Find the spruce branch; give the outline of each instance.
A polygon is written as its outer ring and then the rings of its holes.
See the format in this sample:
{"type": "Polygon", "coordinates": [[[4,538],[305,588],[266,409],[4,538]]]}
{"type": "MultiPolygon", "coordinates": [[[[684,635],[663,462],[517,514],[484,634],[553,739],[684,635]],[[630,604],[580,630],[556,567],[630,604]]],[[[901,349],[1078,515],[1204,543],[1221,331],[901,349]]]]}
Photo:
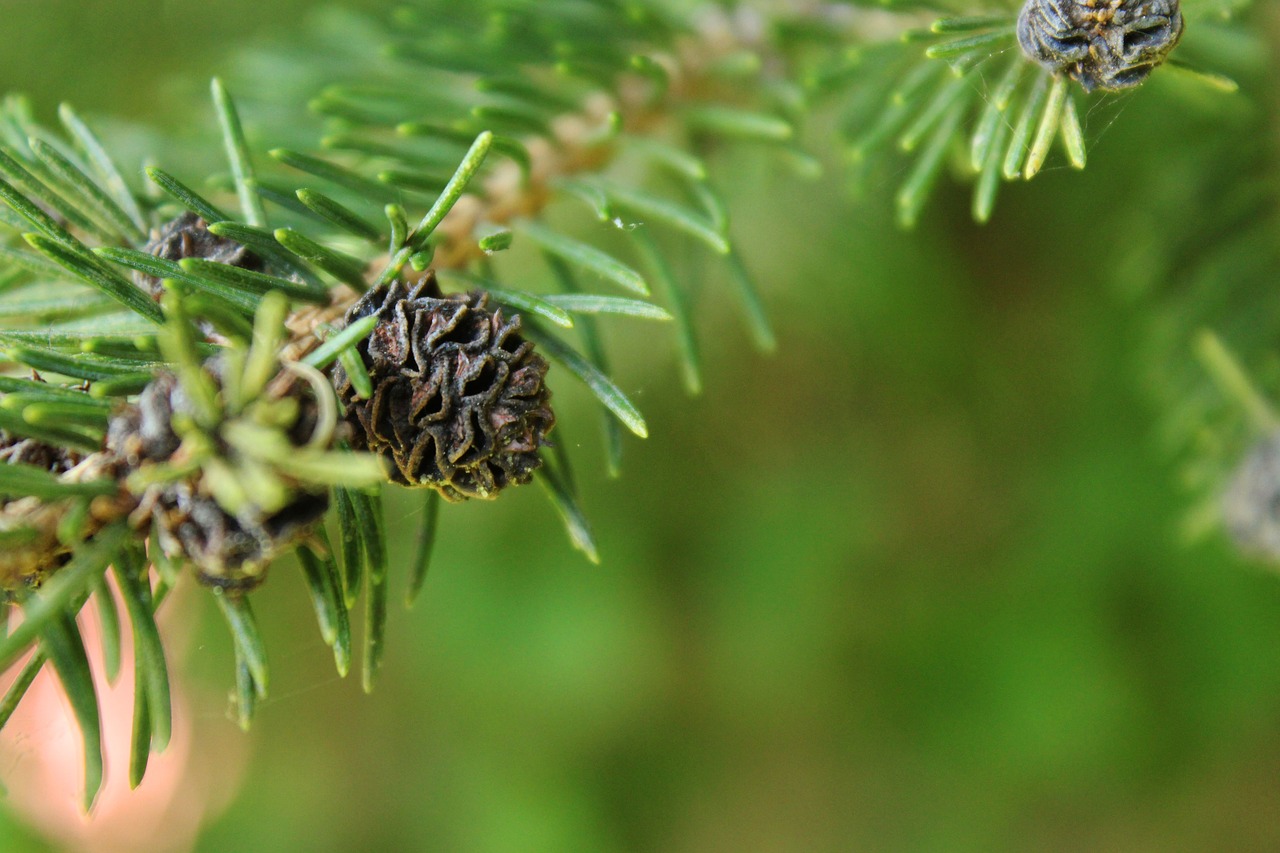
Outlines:
{"type": "MultiPolygon", "coordinates": [[[[1156,161],[1137,165],[1134,178],[1150,189],[1140,206],[1129,205],[1124,258],[1109,275],[1124,300],[1142,305],[1150,316],[1140,350],[1144,379],[1156,410],[1159,442],[1178,462],[1178,484],[1186,493],[1189,506],[1182,529],[1187,540],[1225,532],[1248,557],[1274,563],[1280,556],[1275,511],[1275,401],[1280,393],[1275,355],[1276,317],[1273,307],[1274,270],[1280,262],[1275,235],[1280,226],[1276,192],[1276,111],[1268,108],[1231,121],[1230,129],[1195,148],[1184,181],[1164,181],[1156,161]],[[1189,212],[1186,216],[1167,215],[1174,206],[1189,212]]],[[[1275,74],[1275,65],[1247,59],[1234,65],[1243,97],[1257,99],[1275,74]]],[[[1274,8],[1233,3],[1252,33],[1274,31],[1274,8]]],[[[1197,13],[1209,12],[1211,5],[1197,3],[1197,13]]],[[[1241,29],[1238,38],[1254,38],[1241,29]]]]}
{"type": "MultiPolygon", "coordinates": [[[[771,351],[776,339],[715,180],[717,150],[745,145],[808,177],[822,168],[797,142],[819,104],[837,100],[855,168],[891,144],[915,158],[895,198],[900,223],[914,224],[959,142],[978,220],[990,218],[1000,181],[1033,178],[1060,141],[1072,166],[1084,168],[1087,149],[1073,79],[1092,86],[1083,58],[1059,69],[1023,56],[1016,16],[969,9],[922,28],[913,3],[890,3],[892,38],[875,34],[858,4],[816,4],[775,20],[744,11],[678,16],[656,3],[598,0],[571,4],[481,3],[493,16],[438,1],[396,13],[392,24],[353,29],[345,59],[323,52],[291,58],[304,78],[333,80],[307,101],[308,119],[292,104],[259,121],[251,108],[265,81],[211,82],[212,112],[228,174],[203,182],[153,164],[144,171],[154,194],[137,191],[91,127],[68,106],[59,111],[63,133],[40,125],[20,99],[0,105],[0,342],[13,374],[0,378],[1,589],[24,617],[0,643],[0,665],[36,648],[0,709],[2,720],[46,660],[54,664],[84,730],[87,808],[102,780],[97,705],[75,614],[112,570],[139,649],[131,777],[135,785],[170,733],[167,669],[153,616],[184,566],[214,594],[233,640],[238,719],[247,727],[269,684],[269,664],[250,598],[279,557],[297,552],[322,639],[343,676],[352,664],[351,611],[364,595],[363,687],[371,690],[383,658],[390,576],[380,488],[388,483],[425,489],[425,508],[407,598],[423,586],[444,500],[487,499],[536,478],[577,549],[599,561],[565,442],[547,440],[556,420],[547,383],[572,374],[600,402],[609,473],[620,471],[625,431],[644,439],[651,426],[614,378],[602,314],[670,323],[686,389],[700,391],[696,306],[673,246],[715,259],[757,348],[771,351]],[[532,246],[559,293],[537,292],[537,274],[506,259],[511,246],[532,246]],[[558,225],[561,210],[586,215],[597,230],[569,232],[558,225]],[[327,123],[319,147],[302,140],[297,130],[318,118],[327,123]],[[329,543],[322,524],[332,502],[339,538],[329,543]]],[[[1171,48],[1172,14],[1164,15],[1161,49],[1171,48]]]]}
{"type": "MultiPolygon", "coordinates": [[[[613,418],[643,438],[649,428],[606,371],[602,337],[592,321],[602,313],[663,322],[673,314],[649,302],[577,287],[573,270],[647,298],[649,286],[632,264],[544,224],[544,214],[574,182],[621,226],[622,215],[643,217],[728,259],[760,339],[772,339],[728,234],[728,220],[705,163],[680,150],[694,136],[784,143],[794,135],[786,118],[706,97],[698,68],[681,66],[674,45],[687,27],[646,7],[602,5],[589,15],[544,16],[532,41],[518,28],[498,36],[507,49],[460,53],[423,28],[414,39],[397,38],[395,52],[416,67],[484,68],[476,102],[459,99],[460,115],[422,122],[408,83],[378,112],[332,87],[311,104],[321,114],[340,115],[350,130],[328,136],[324,153],[277,146],[263,159],[251,123],[220,79],[210,89],[231,179],[204,188],[157,165],[145,170],[159,196],[138,194],[88,124],[67,107],[60,113],[66,137],[38,125],[20,100],[5,102],[0,164],[3,220],[23,241],[5,240],[0,339],[13,366],[42,374],[6,380],[0,422],[20,450],[0,472],[0,525],[9,544],[0,583],[25,618],[2,642],[7,665],[38,640],[40,647],[3,705],[11,709],[45,659],[54,662],[85,730],[87,805],[99,787],[101,763],[96,701],[73,615],[111,566],[139,647],[131,781],[141,781],[150,751],[163,748],[169,733],[167,670],[152,616],[185,563],[213,590],[234,641],[239,719],[247,726],[268,685],[267,659],[248,596],[278,556],[298,549],[322,635],[344,675],[352,657],[349,608],[366,596],[363,684],[371,689],[383,652],[389,572],[380,498],[367,489],[403,476],[435,453],[420,484],[453,499],[490,496],[538,468],[575,545],[597,560],[564,450],[544,461],[542,433],[554,422],[538,384],[546,368],[534,345],[583,381],[613,418]],[[446,415],[466,399],[475,411],[448,434],[427,427],[400,466],[345,446],[368,447],[390,387],[398,382],[438,396],[446,415]],[[492,259],[515,240],[538,246],[567,293],[544,296],[528,290],[492,259]],[[671,171],[698,206],[598,177],[628,157],[671,171]],[[451,374],[422,387],[425,376],[384,372],[399,341],[451,374]],[[332,549],[318,526],[332,495],[337,505],[341,547],[332,549]],[[445,294],[434,286],[436,271],[453,271],[471,294],[445,294]],[[550,329],[586,329],[587,359],[550,329]],[[649,63],[638,59],[632,40],[649,41],[649,63]],[[340,427],[335,385],[342,391],[347,423],[340,427]],[[603,34],[631,33],[611,50],[603,34]],[[549,55],[555,66],[525,75],[549,55]],[[407,217],[426,198],[416,227],[407,217]],[[40,469],[18,458],[48,458],[40,469]],[[355,419],[372,402],[372,421],[355,419]]],[[[431,497],[410,590],[420,589],[434,538],[438,501],[431,497]]],[[[646,258],[674,302],[679,286],[648,240],[646,258]]],[[[620,433],[610,428],[610,466],[617,469],[620,433]]],[[[693,330],[682,304],[683,336],[693,330]]]]}
{"type": "MultiPolygon", "coordinates": [[[[1020,14],[1001,12],[942,17],[921,28],[905,18],[895,41],[871,42],[837,56],[814,61],[806,75],[810,98],[842,103],[842,128],[848,140],[847,157],[859,182],[864,181],[874,159],[891,147],[914,160],[895,197],[897,219],[904,228],[915,226],[938,178],[950,163],[959,179],[973,182],[972,213],[976,222],[989,222],[1002,182],[1032,180],[1045,166],[1058,142],[1069,166],[1084,170],[1087,162],[1086,130],[1080,118],[1117,92],[1137,88],[1158,65],[1169,64],[1189,84],[1231,93],[1237,87],[1229,78],[1168,57],[1184,33],[1178,3],[1144,4],[1082,0],[1028,0],[1020,14]]],[[[1221,27],[1221,10],[1188,2],[1187,29],[1194,43],[1196,29],[1221,27]]]]}

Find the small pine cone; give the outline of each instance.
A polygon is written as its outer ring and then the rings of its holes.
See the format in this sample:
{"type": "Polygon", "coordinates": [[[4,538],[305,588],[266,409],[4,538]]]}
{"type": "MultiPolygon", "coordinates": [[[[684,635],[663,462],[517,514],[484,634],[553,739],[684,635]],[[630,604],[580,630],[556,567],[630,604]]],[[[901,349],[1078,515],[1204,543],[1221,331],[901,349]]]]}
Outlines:
{"type": "Polygon", "coordinates": [[[1080,83],[1087,92],[1096,89],[1116,91],[1138,86],[1174,49],[1182,36],[1184,23],[1177,0],[1027,0],[1017,20],[1017,37],[1023,52],[1028,58],[1055,73],[1063,72],[1080,83]]]}
{"type": "MultiPolygon", "coordinates": [[[[198,475],[151,486],[141,498],[141,506],[148,508],[159,532],[161,545],[169,556],[187,559],[195,565],[200,580],[208,585],[240,592],[257,586],[264,579],[266,567],[273,558],[301,539],[329,508],[328,491],[297,490],[290,504],[268,515],[251,508],[233,517],[203,488],[198,475]]],[[[191,406],[175,375],[161,372],[142,392],[137,402],[111,418],[106,447],[119,458],[127,472],[148,463],[169,463],[182,444],[172,425],[174,414],[190,414],[191,406]]],[[[289,435],[299,446],[305,443],[315,423],[315,402],[309,397],[302,397],[302,412],[289,435]]]]}
{"type": "MultiPolygon", "coordinates": [[[[142,249],[159,258],[176,262],[189,258],[200,258],[258,272],[265,271],[265,261],[241,244],[210,232],[205,221],[192,212],[186,212],[153,231],[151,239],[142,249]]],[[[164,295],[161,280],[140,272],[134,272],[134,282],[158,301],[164,295]]]]}
{"type": "Polygon", "coordinates": [[[527,483],[541,463],[539,451],[555,421],[544,380],[548,365],[519,334],[520,316],[504,317],[501,308],[490,310],[485,292],[442,295],[432,274],[410,288],[400,281],[370,289],[347,313],[347,323],[374,314],[380,319],[371,336],[357,348],[372,381],[373,395],[360,400],[341,365],[334,368],[333,381],[354,432],[354,447],[384,456],[395,482],[434,488],[450,501],[493,497],[507,485],[527,483]]]}
{"type": "Polygon", "coordinates": [[[33,439],[14,436],[4,430],[0,430],[0,463],[33,465],[55,474],[62,474],[68,471],[82,460],[83,456],[75,451],[46,444],[33,439]]]}
{"type": "Polygon", "coordinates": [[[1240,463],[1233,475],[1223,496],[1222,507],[1223,518],[1227,531],[1241,551],[1254,556],[1280,561],[1280,433],[1273,433],[1255,444],[1240,463]]]}
{"type": "MultiPolygon", "coordinates": [[[[8,601],[16,590],[39,586],[46,578],[65,565],[71,559],[71,548],[59,540],[50,526],[31,523],[48,506],[33,498],[21,498],[14,500],[0,499],[0,531],[23,529],[31,532],[31,537],[19,546],[7,548],[0,552],[0,601],[8,601]]],[[[85,456],[74,451],[46,444],[33,439],[14,436],[0,429],[0,464],[19,464],[32,465],[56,474],[64,474],[82,461],[85,456]]]]}
{"type": "MultiPolygon", "coordinates": [[[[54,446],[29,438],[13,435],[0,428],[0,463],[33,465],[55,474],[63,474],[77,465],[85,457],[81,453],[65,448],[54,446]]],[[[44,382],[39,376],[33,372],[33,379],[38,382],[44,382]]]]}

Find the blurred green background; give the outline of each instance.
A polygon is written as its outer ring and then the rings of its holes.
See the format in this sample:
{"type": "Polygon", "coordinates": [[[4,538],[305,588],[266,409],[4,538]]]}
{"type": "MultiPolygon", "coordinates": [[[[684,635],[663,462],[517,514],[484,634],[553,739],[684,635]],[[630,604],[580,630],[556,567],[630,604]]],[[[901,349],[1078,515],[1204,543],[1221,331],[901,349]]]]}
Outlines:
{"type": "MultiPolygon", "coordinates": [[[[889,163],[858,202],[835,179],[806,184],[748,154],[727,170],[737,234],[766,294],[781,346],[771,358],[752,350],[720,282],[708,281],[701,298],[707,393],[693,400],[681,394],[670,344],[619,321],[612,344],[620,381],[648,417],[652,438],[629,442],[621,481],[604,479],[594,411],[575,387],[555,384],[564,440],[572,446],[604,561],[596,568],[571,551],[552,511],[534,487],[487,505],[447,506],[429,584],[414,611],[392,613],[387,664],[373,696],[334,676],[295,570],[282,565],[255,599],[271,653],[273,690],[249,736],[250,767],[231,807],[204,829],[197,851],[664,851],[1239,851],[1280,849],[1280,584],[1273,574],[1238,560],[1218,538],[1186,543],[1179,526],[1190,503],[1161,444],[1142,359],[1154,309],[1101,276],[1126,258],[1124,211],[1141,209],[1144,190],[1132,164],[1164,158],[1190,169],[1231,154],[1233,135],[1251,131],[1268,102],[1187,107],[1156,78],[1146,91],[1123,100],[1114,125],[1091,119],[1092,161],[1083,175],[1055,167],[1030,185],[1007,188],[988,227],[969,224],[967,190],[945,183],[916,233],[896,231],[889,215],[900,164],[889,163]]],[[[172,128],[209,123],[203,83],[244,40],[288,37],[307,2],[2,2],[0,89],[31,92],[46,112],[58,102],[172,128]]],[[[238,739],[220,696],[232,683],[229,641],[204,598],[198,638],[186,668],[204,686],[195,711],[238,739]]],[[[396,493],[387,504],[396,560],[411,553],[417,498],[396,493]]],[[[48,849],[18,819],[0,814],[0,849],[13,853],[48,849]]],[[[1195,224],[1196,208],[1161,210],[1170,223],[1195,224]]],[[[837,155],[818,149],[838,177],[837,155]]]]}

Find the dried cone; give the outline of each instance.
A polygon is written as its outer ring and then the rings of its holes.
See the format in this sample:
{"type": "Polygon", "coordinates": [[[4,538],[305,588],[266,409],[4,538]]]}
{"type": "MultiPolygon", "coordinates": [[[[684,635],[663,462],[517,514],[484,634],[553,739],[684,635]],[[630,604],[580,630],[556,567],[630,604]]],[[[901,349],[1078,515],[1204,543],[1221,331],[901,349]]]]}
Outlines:
{"type": "Polygon", "coordinates": [[[1185,27],[1178,0],[1026,0],[1017,21],[1017,35],[1022,51],[1028,58],[1054,73],[1064,73],[1079,82],[1085,90],[1121,91],[1141,84],[1178,44],[1185,27]]]}
{"type": "MultiPolygon", "coordinates": [[[[150,512],[160,536],[160,543],[167,555],[192,562],[204,584],[230,590],[248,590],[260,584],[270,561],[305,536],[315,522],[322,518],[330,504],[327,490],[295,489],[289,504],[269,514],[252,505],[236,515],[229,514],[202,485],[199,471],[187,477],[149,486],[139,504],[150,512]]],[[[179,464],[180,438],[173,426],[174,416],[190,416],[191,407],[175,375],[161,372],[144,390],[136,403],[111,418],[106,447],[120,459],[127,471],[151,464],[179,464]]],[[[301,446],[314,426],[314,400],[302,398],[302,413],[289,435],[301,446]]]]}
{"type": "Polygon", "coordinates": [[[357,350],[372,380],[373,394],[360,400],[345,370],[336,366],[332,380],[354,430],[354,446],[384,456],[396,483],[435,488],[447,499],[492,498],[507,485],[527,483],[541,463],[539,451],[555,421],[544,380],[548,365],[519,334],[520,316],[505,317],[501,309],[490,310],[485,292],[442,295],[432,273],[411,288],[399,281],[371,289],[347,312],[347,323],[376,314],[379,324],[357,350]]]}
{"type": "Polygon", "coordinates": [[[83,455],[73,450],[49,445],[33,439],[14,436],[0,428],[0,463],[33,465],[55,474],[62,474],[68,471],[81,461],[83,455]]]}
{"type": "MultiPolygon", "coordinates": [[[[37,586],[68,562],[71,556],[71,547],[58,539],[55,528],[49,524],[38,524],[37,520],[61,518],[58,514],[43,511],[48,505],[35,498],[20,498],[15,500],[0,500],[0,532],[23,530],[27,533],[16,546],[8,547],[0,551],[0,601],[7,601],[16,591],[37,586]]],[[[4,430],[0,430],[0,464],[18,464],[35,466],[55,474],[65,474],[82,461],[83,455],[72,450],[54,446],[32,439],[15,436],[4,430]]]]}
{"type": "Polygon", "coordinates": [[[1223,518],[1227,531],[1240,549],[1247,554],[1280,562],[1280,433],[1272,433],[1256,443],[1241,461],[1230,480],[1223,497],[1223,518]]]}
{"type": "MultiPolygon", "coordinates": [[[[263,259],[239,243],[210,232],[206,222],[194,213],[186,212],[152,232],[152,238],[142,249],[159,258],[175,262],[188,258],[198,258],[226,264],[252,271],[264,271],[266,265],[263,259]]],[[[140,272],[134,272],[135,283],[158,300],[163,296],[163,287],[160,279],[140,272]]]]}

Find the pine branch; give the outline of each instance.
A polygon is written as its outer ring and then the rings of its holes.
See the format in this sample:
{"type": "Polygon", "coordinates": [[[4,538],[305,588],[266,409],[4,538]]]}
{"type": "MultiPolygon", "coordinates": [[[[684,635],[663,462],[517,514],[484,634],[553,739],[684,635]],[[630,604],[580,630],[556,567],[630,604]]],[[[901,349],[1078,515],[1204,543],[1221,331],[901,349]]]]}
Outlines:
{"type": "MultiPolygon", "coordinates": [[[[348,610],[364,591],[368,618],[362,677],[370,689],[382,655],[388,568],[379,499],[365,489],[391,480],[452,499],[493,496],[539,469],[575,545],[598,560],[565,458],[543,460],[544,433],[555,423],[541,386],[545,353],[583,381],[613,418],[642,438],[649,427],[606,371],[598,314],[664,321],[673,314],[642,299],[593,292],[598,281],[648,297],[647,279],[628,262],[545,224],[544,211],[561,199],[596,198],[608,224],[639,215],[728,259],[759,340],[773,339],[729,235],[723,203],[709,182],[711,168],[679,147],[693,137],[789,143],[793,127],[784,117],[701,95],[708,69],[679,62],[675,44],[689,28],[648,8],[603,4],[563,16],[552,8],[472,52],[465,20],[455,32],[399,22],[393,51],[419,75],[483,71],[470,93],[424,123],[414,77],[378,92],[355,84],[329,88],[310,105],[318,114],[340,116],[345,130],[328,136],[324,153],[280,147],[261,157],[260,132],[220,80],[211,91],[231,178],[204,188],[157,165],[145,170],[160,196],[138,194],[88,124],[64,106],[64,136],[36,124],[20,101],[5,102],[0,160],[3,221],[21,240],[5,240],[0,336],[11,364],[34,371],[31,379],[3,379],[0,485],[9,497],[0,509],[0,533],[7,541],[0,586],[26,617],[3,641],[6,664],[42,636],[47,643],[28,668],[53,659],[85,728],[88,803],[97,789],[96,702],[72,615],[112,565],[140,648],[131,780],[140,782],[150,753],[168,739],[167,670],[152,615],[184,564],[215,593],[234,639],[240,719],[247,726],[267,688],[267,662],[248,600],[278,556],[299,549],[322,636],[345,675],[352,655],[348,610]],[[570,293],[543,296],[518,285],[522,275],[490,260],[518,240],[539,247],[570,293]],[[404,371],[399,340],[433,365],[422,419],[384,424],[386,395],[421,379],[404,371]],[[599,175],[650,163],[677,177],[697,206],[599,175]],[[339,510],[342,569],[318,527],[332,494],[339,510]],[[588,359],[548,328],[587,328],[588,359]],[[434,274],[451,269],[470,294],[441,292],[434,274]],[[438,432],[436,420],[475,411],[457,425],[438,432]],[[148,538],[158,586],[139,549],[148,538]]],[[[677,308],[683,341],[692,340],[690,314],[655,241],[646,239],[644,258],[677,308]]],[[[420,588],[438,516],[428,511],[411,589],[420,588]]],[[[611,467],[619,466],[620,432],[609,430],[611,467]]],[[[30,680],[24,676],[4,703],[11,709],[30,680]]]]}
{"type": "MultiPolygon", "coordinates": [[[[841,101],[843,130],[848,140],[847,156],[862,183],[874,159],[890,147],[914,159],[895,197],[898,222],[908,229],[916,223],[942,171],[952,162],[956,176],[973,183],[972,215],[979,224],[989,222],[1002,182],[1031,180],[1046,166],[1056,141],[1071,168],[1084,169],[1087,161],[1086,131],[1080,118],[1119,92],[1139,85],[1179,42],[1183,30],[1180,15],[1156,37],[1152,10],[1129,3],[1113,4],[1094,21],[1091,3],[1058,5],[1047,0],[1030,0],[1019,14],[1003,12],[940,18],[924,29],[905,24],[896,43],[885,41],[814,62],[807,75],[810,98],[841,101]],[[1153,44],[1135,59],[1110,55],[1101,40],[1107,28],[1147,27],[1153,44]],[[1067,17],[1040,9],[1075,9],[1067,17]],[[1064,24],[1072,15],[1081,15],[1079,26],[1064,24]]],[[[1181,84],[1234,93],[1236,86],[1230,79],[1173,58],[1167,63],[1181,84]]],[[[1221,27],[1221,10],[1190,3],[1187,10],[1189,42],[1198,42],[1197,29],[1221,27]]]]}
{"type": "MultiPolygon", "coordinates": [[[[1046,56],[1052,33],[1027,36],[1027,18],[965,10],[920,30],[912,2],[887,4],[902,23],[900,38],[888,43],[858,33],[861,10],[819,5],[755,28],[730,15],[681,18],[656,3],[595,0],[575,4],[494,2],[495,16],[441,1],[398,12],[393,24],[348,27],[334,49],[290,56],[301,77],[332,84],[280,107],[259,119],[251,106],[272,81],[212,81],[212,109],[227,173],[203,184],[154,164],[145,170],[154,193],[139,192],[86,121],[64,106],[61,133],[39,125],[17,98],[0,107],[0,343],[14,375],[0,377],[1,590],[25,617],[0,644],[5,666],[39,644],[0,711],[5,717],[44,660],[54,663],[84,731],[87,805],[101,781],[96,699],[74,616],[111,566],[128,612],[139,656],[131,777],[136,784],[169,735],[167,668],[152,617],[183,566],[214,593],[234,641],[239,719],[247,727],[269,684],[269,666],[250,600],[278,557],[298,551],[322,638],[345,676],[352,656],[349,612],[364,594],[363,686],[371,689],[383,655],[389,570],[379,488],[387,483],[426,490],[426,505],[409,595],[423,584],[443,500],[487,499],[537,478],[576,548],[599,560],[563,440],[549,448],[556,421],[547,384],[571,373],[601,403],[609,473],[620,470],[625,431],[644,439],[650,425],[612,377],[603,314],[670,323],[686,389],[701,390],[695,306],[676,257],[688,247],[720,263],[750,336],[763,352],[776,340],[715,181],[715,150],[747,145],[808,178],[823,167],[796,142],[820,104],[838,100],[855,168],[892,143],[915,158],[895,198],[900,223],[914,225],[958,143],[980,222],[990,217],[1000,182],[1034,177],[1060,141],[1070,164],[1083,169],[1087,152],[1076,88],[1116,88],[1144,78],[1157,59],[1128,66],[1046,56]],[[536,248],[561,293],[537,293],[537,274],[504,258],[512,245],[536,248]],[[298,136],[317,116],[327,124],[318,148],[298,136]],[[587,216],[595,230],[564,231],[561,214],[587,216]],[[340,541],[327,543],[322,521],[333,503],[340,541]],[[564,338],[566,330],[582,334],[582,353],[564,338]]],[[[1089,24],[1150,29],[1161,60],[1182,32],[1174,12],[1130,22],[1123,2],[1089,24]]]]}

